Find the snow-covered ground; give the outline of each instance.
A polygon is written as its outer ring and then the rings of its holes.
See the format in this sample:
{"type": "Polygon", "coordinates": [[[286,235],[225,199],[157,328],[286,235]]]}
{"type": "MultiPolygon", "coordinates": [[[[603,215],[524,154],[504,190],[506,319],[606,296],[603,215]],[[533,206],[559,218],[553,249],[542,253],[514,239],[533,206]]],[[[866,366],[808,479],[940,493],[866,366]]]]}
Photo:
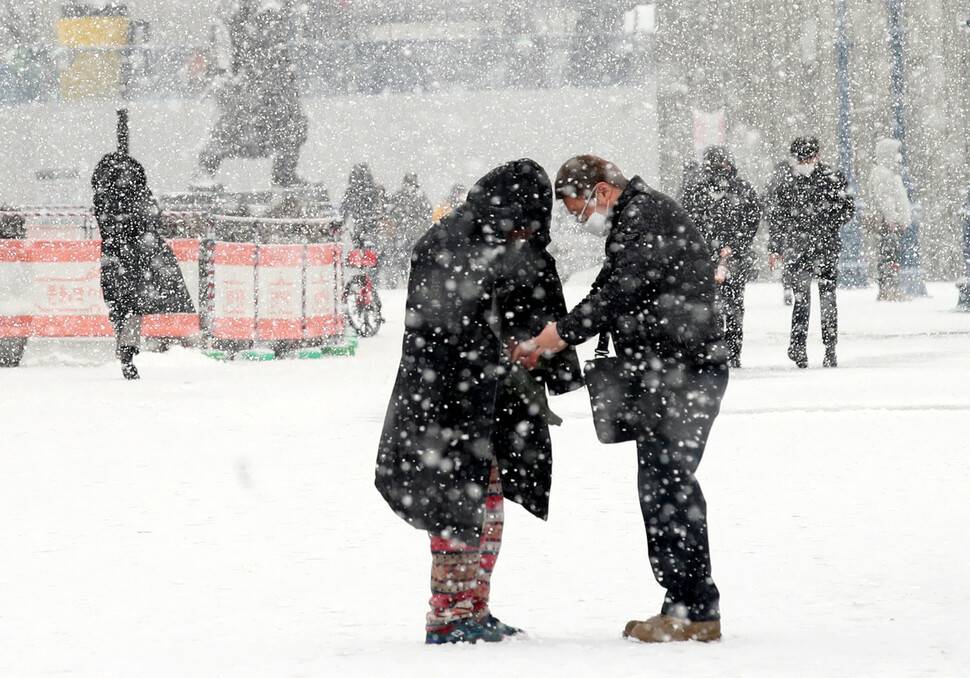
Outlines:
{"type": "Polygon", "coordinates": [[[142,382],[124,384],[114,364],[92,367],[30,367],[0,372],[0,677],[57,675],[111,678],[470,675],[536,676],[960,676],[970,667],[970,581],[970,498],[970,315],[954,313],[955,291],[950,284],[931,286],[932,298],[901,305],[876,305],[873,290],[842,293],[842,368],[823,371],[818,335],[811,340],[812,369],[800,373],[785,358],[787,313],[776,285],[751,288],[745,369],[736,371],[700,473],[709,504],[715,575],[722,592],[724,640],[714,645],[646,646],[619,639],[624,622],[656,612],[662,596],[650,573],[636,497],[634,449],[596,444],[583,392],[553,402],[567,422],[555,435],[556,466],[551,521],[545,525],[516,508],[509,510],[504,548],[494,582],[493,608],[500,617],[529,629],[532,640],[494,646],[427,648],[421,643],[429,573],[427,539],[392,515],[371,486],[376,444],[398,356],[403,296],[389,294],[390,325],[352,360],[221,365],[186,351],[141,357],[142,382]]]}

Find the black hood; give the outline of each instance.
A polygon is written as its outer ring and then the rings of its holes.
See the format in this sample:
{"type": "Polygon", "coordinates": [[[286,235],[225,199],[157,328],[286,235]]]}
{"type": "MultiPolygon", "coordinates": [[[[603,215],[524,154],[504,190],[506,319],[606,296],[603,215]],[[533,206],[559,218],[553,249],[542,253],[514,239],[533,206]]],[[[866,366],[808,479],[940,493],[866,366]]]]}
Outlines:
{"type": "Polygon", "coordinates": [[[545,170],[532,159],[520,159],[497,167],[480,179],[470,190],[462,210],[466,210],[473,215],[477,232],[487,238],[504,241],[512,231],[531,231],[530,240],[544,247],[550,243],[550,228],[553,200],[552,184],[545,170]]]}
{"type": "Polygon", "coordinates": [[[94,193],[94,206],[96,215],[108,214],[116,216],[144,213],[149,206],[153,204],[154,199],[148,186],[146,170],[138,161],[126,154],[116,152],[105,155],[98,164],[92,176],[92,186],[94,193]]]}

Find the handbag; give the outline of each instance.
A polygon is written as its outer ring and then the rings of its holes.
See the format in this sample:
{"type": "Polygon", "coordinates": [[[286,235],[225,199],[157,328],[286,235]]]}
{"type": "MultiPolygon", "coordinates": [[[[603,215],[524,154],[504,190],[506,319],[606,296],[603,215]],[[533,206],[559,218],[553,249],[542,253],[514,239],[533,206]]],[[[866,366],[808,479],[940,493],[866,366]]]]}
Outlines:
{"type": "Polygon", "coordinates": [[[605,444],[614,444],[635,440],[648,430],[653,422],[659,415],[660,398],[655,383],[651,383],[645,361],[637,365],[623,358],[609,356],[609,333],[601,333],[595,353],[595,359],[586,362],[584,373],[591,403],[594,425],[599,441],[605,444]]]}

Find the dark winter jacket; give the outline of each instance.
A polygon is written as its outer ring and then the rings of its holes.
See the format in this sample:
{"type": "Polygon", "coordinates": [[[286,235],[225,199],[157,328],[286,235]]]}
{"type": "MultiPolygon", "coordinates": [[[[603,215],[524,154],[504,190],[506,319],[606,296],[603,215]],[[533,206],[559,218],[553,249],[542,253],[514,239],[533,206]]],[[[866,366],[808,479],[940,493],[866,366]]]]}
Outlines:
{"type": "Polygon", "coordinates": [[[101,236],[101,280],[103,295],[113,321],[132,315],[194,313],[193,305],[174,255],[157,231],[159,211],[148,185],[145,170],[136,160],[124,154],[112,153],[101,159],[92,177],[94,193],[94,210],[101,236]]]}
{"type": "Polygon", "coordinates": [[[383,190],[378,186],[368,166],[361,164],[355,166],[351,172],[347,189],[341,207],[341,214],[345,223],[352,226],[352,236],[358,247],[367,241],[376,244],[380,236],[380,228],[385,216],[386,207],[383,190]]]}
{"type": "Polygon", "coordinates": [[[840,228],[854,216],[854,199],[850,194],[846,179],[842,173],[820,162],[810,176],[799,176],[790,171],[780,174],[778,182],[768,199],[767,214],[770,231],[770,252],[784,256],[792,264],[809,263],[824,259],[838,258],[841,248],[840,228]]]}
{"type": "Polygon", "coordinates": [[[588,296],[558,323],[559,334],[568,344],[577,345],[605,331],[611,334],[618,354],[641,360],[654,355],[665,362],[699,366],[725,363],[723,333],[715,308],[714,267],[706,241],[677,201],[648,187],[642,179],[634,177],[613,207],[611,229],[606,241],[606,261],[588,296]]]}
{"type": "Polygon", "coordinates": [[[683,199],[683,206],[708,243],[713,261],[719,261],[721,249],[728,246],[733,251],[728,265],[732,276],[746,280],[750,272],[752,264],[752,246],[761,218],[762,208],[756,193],[749,183],[738,177],[736,169],[732,168],[723,176],[716,176],[709,173],[701,173],[686,187],[683,199]]]}
{"type": "Polygon", "coordinates": [[[429,199],[420,189],[416,182],[406,181],[403,187],[391,197],[390,202],[389,217],[393,224],[394,232],[394,240],[393,247],[395,251],[409,253],[419,238],[430,226],[432,222],[432,207],[429,199]]]}
{"type": "MultiPolygon", "coordinates": [[[[509,376],[506,340],[529,337],[565,307],[553,260],[545,253],[552,203],[552,186],[541,166],[523,159],[498,168],[478,182],[463,205],[430,230],[417,243],[412,256],[402,356],[379,447],[375,484],[393,510],[416,528],[478,544],[484,515],[484,495],[492,462],[498,459],[507,496],[539,515],[546,515],[551,468],[546,423],[539,418],[542,402],[521,401],[528,383],[519,378],[507,386],[501,386],[509,376]],[[528,230],[534,237],[526,242],[516,239],[528,230]]],[[[571,352],[537,373],[554,393],[569,390],[580,383],[578,360],[571,352]]]]}

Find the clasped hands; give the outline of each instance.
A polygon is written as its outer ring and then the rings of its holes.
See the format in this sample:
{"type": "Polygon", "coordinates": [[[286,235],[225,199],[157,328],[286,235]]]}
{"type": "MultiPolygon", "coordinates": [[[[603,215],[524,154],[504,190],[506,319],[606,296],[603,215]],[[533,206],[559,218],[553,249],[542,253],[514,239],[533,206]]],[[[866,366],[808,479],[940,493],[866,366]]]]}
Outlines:
{"type": "Polygon", "coordinates": [[[534,370],[541,358],[551,356],[565,349],[568,345],[561,338],[558,332],[557,323],[553,322],[548,324],[537,337],[511,346],[511,359],[528,370],[534,370]]]}

